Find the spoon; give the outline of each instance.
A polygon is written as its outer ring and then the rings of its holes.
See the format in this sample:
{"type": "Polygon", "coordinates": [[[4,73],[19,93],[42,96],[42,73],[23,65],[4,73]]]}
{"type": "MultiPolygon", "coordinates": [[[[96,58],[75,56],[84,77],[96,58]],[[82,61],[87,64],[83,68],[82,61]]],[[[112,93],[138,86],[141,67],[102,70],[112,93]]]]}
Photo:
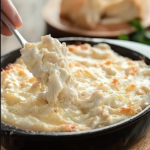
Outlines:
{"type": "Polygon", "coordinates": [[[1,11],[1,19],[7,26],[14,34],[22,46],[23,48],[26,42],[27,43],[28,43],[19,32],[14,26],[4,13],[1,11]]]}

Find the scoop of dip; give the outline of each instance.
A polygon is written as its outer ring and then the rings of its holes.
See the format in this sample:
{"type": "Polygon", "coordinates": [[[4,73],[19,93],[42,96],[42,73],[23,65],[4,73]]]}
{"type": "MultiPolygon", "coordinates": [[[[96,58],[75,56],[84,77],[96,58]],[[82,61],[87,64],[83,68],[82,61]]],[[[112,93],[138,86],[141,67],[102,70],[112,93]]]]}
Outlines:
{"type": "Polygon", "coordinates": [[[68,95],[75,96],[73,97],[77,96],[77,91],[73,88],[77,85],[72,75],[71,74],[69,67],[69,63],[67,59],[67,52],[68,50],[65,43],[61,44],[57,39],[52,38],[48,35],[41,38],[41,43],[37,44],[32,44],[28,43],[23,47],[25,48],[21,49],[22,57],[21,57],[29,70],[33,75],[36,79],[44,85],[48,87],[48,91],[45,93],[43,93],[43,95],[48,102],[56,101],[58,98],[58,96],[62,91],[68,93],[68,95]]]}
{"type": "Polygon", "coordinates": [[[67,131],[65,132],[84,130],[99,128],[113,124],[129,118],[138,113],[148,106],[150,103],[150,66],[143,61],[134,61],[128,58],[123,57],[114,52],[109,45],[102,43],[92,46],[90,44],[70,45],[62,44],[57,40],[48,35],[41,38],[41,42],[36,44],[31,43],[27,43],[21,51],[21,57],[13,64],[8,65],[1,73],[1,120],[6,123],[17,126],[23,129],[37,131],[67,131]]]}

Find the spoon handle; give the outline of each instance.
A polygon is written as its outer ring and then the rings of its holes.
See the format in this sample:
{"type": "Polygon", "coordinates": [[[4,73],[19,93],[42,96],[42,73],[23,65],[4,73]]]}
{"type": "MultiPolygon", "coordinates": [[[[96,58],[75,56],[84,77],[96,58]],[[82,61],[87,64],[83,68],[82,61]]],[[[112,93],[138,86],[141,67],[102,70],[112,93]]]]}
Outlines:
{"type": "Polygon", "coordinates": [[[22,46],[23,48],[24,46],[24,44],[27,43],[27,42],[18,31],[10,21],[5,14],[1,11],[1,19],[8,27],[14,34],[19,41],[22,46]]]}

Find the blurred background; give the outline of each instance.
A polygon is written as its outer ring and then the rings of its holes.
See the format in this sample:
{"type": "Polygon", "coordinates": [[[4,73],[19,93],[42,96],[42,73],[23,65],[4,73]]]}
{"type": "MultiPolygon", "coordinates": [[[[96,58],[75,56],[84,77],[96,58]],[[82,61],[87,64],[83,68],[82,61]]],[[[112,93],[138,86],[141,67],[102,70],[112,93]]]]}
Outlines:
{"type": "MultiPolygon", "coordinates": [[[[91,30],[73,26],[74,24],[67,20],[63,19],[60,20],[60,2],[63,0],[12,0],[12,1],[17,9],[21,17],[23,22],[23,26],[17,30],[19,30],[19,31],[28,42],[35,42],[40,41],[41,36],[43,36],[46,34],[51,34],[53,37],[60,38],[58,37],[76,36],[94,37],[120,39],[125,40],[129,40],[144,43],[150,45],[150,37],[149,28],[146,24],[146,30],[145,28],[140,26],[139,22],[133,21],[132,24],[139,31],[135,33],[130,37],[123,33],[128,33],[122,28],[128,28],[128,24],[120,24],[120,26],[111,25],[110,26],[106,25],[101,25],[91,30]],[[113,36],[114,30],[115,32],[115,36],[113,36]],[[119,29],[119,34],[118,32],[119,29]]],[[[21,47],[20,43],[17,40],[13,34],[11,37],[8,37],[1,35],[1,55],[3,55],[9,52],[21,47]]],[[[65,0],[63,1],[70,4],[71,0],[65,0]]],[[[77,0],[72,0],[74,4],[77,0]]],[[[66,10],[66,13],[71,15],[71,11],[69,14],[66,10]]],[[[146,0],[142,1],[142,2],[146,1],[150,1],[150,0],[146,0]]],[[[149,5],[149,11],[150,9],[150,3],[148,3],[149,5]]],[[[123,5],[124,4],[120,4],[119,7],[123,5]]],[[[94,0],[92,2],[94,5],[94,0]]],[[[147,25],[150,21],[147,23],[146,21],[147,25]]]]}
{"type": "MultiPolygon", "coordinates": [[[[12,0],[21,17],[23,22],[23,26],[17,30],[19,30],[19,31],[26,40],[30,42],[35,42],[40,41],[41,36],[46,34],[46,24],[42,16],[42,8],[45,3],[48,0],[12,0]]],[[[1,35],[1,55],[2,55],[9,52],[10,51],[14,50],[21,47],[20,43],[18,41],[14,35],[10,36],[11,37],[1,35]]]]}

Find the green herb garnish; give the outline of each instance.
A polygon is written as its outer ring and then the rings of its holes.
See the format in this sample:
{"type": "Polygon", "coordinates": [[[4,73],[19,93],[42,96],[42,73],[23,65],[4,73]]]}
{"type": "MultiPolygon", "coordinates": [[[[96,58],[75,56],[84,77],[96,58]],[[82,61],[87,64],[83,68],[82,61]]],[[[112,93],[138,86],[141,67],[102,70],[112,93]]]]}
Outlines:
{"type": "Polygon", "coordinates": [[[137,42],[145,44],[150,45],[150,32],[145,29],[142,25],[140,21],[136,19],[132,20],[128,23],[131,24],[134,28],[135,26],[135,31],[132,33],[128,35],[122,34],[117,38],[123,40],[128,40],[137,42]]]}

